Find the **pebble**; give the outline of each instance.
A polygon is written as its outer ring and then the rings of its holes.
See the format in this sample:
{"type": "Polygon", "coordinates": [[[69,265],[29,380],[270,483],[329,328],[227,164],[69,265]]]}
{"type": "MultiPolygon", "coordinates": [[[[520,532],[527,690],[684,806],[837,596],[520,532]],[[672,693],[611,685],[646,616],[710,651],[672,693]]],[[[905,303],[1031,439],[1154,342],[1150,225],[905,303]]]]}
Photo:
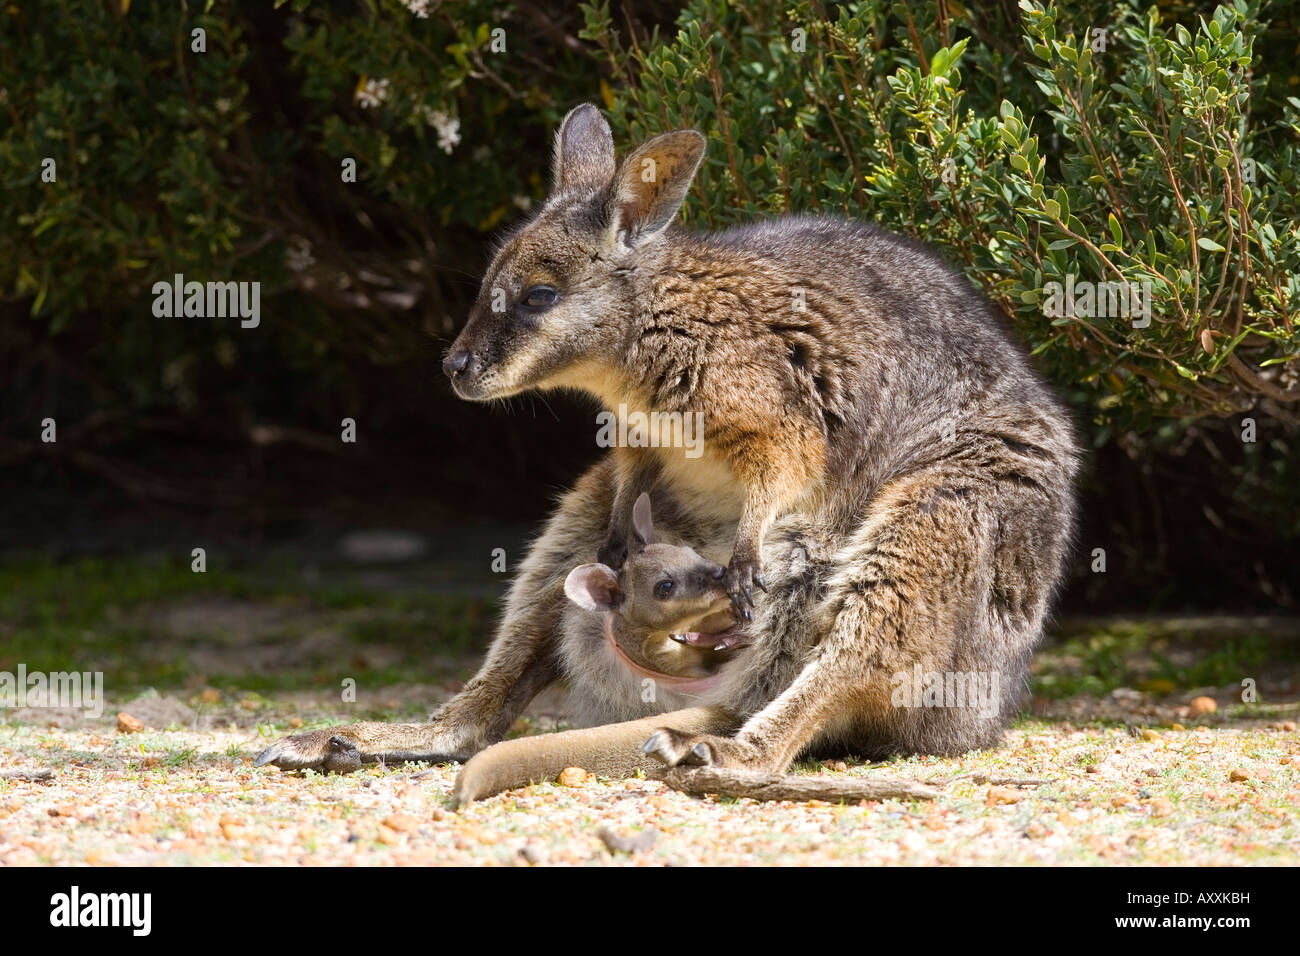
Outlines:
{"type": "Polygon", "coordinates": [[[657,841],[659,833],[657,829],[647,828],[636,834],[624,835],[618,833],[610,827],[603,827],[598,831],[598,835],[609,851],[632,854],[651,850],[657,841]]]}
{"type": "Polygon", "coordinates": [[[1190,716],[1195,717],[1199,717],[1208,714],[1216,713],[1218,708],[1215,699],[1207,696],[1198,696],[1191,701],[1188,706],[1190,716]]]}
{"type": "Polygon", "coordinates": [[[560,772],[557,778],[557,784],[564,787],[579,787],[585,784],[591,776],[585,769],[577,767],[569,767],[560,772]]]}
{"type": "Polygon", "coordinates": [[[125,712],[120,712],[117,716],[117,727],[119,732],[124,733],[136,733],[144,730],[144,724],[137,718],[125,712]]]}
{"type": "Polygon", "coordinates": [[[546,860],[546,854],[542,848],[532,845],[525,845],[518,850],[518,856],[529,864],[536,865],[543,864],[546,860]]]}

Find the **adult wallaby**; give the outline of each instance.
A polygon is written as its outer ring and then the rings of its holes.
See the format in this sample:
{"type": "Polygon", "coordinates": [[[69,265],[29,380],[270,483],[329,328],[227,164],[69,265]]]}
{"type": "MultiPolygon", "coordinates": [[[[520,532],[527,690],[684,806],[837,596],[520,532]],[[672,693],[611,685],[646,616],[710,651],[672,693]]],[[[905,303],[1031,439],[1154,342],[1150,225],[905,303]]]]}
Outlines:
{"type": "MultiPolygon", "coordinates": [[[[681,448],[620,448],[578,480],[532,546],[509,593],[497,636],[479,673],[424,725],[355,724],[284,738],[257,758],[287,768],[349,769],[368,759],[463,759],[499,739],[537,692],[563,675],[562,632],[595,625],[575,618],[562,589],[570,568],[622,546],[619,519],[643,490],[653,499],[658,532],[691,544],[711,560],[729,561],[741,591],[761,566],[769,593],[755,595],[752,645],[700,707],[646,718],[646,708],[674,706],[666,696],[650,704],[615,687],[601,694],[574,687],[584,718],[633,722],[569,733],[552,757],[611,774],[639,765],[647,732],[655,757],[670,765],[691,762],[780,771],[802,751],[837,750],[874,758],[896,752],[954,753],[995,744],[1024,693],[1027,665],[1061,572],[1073,521],[1078,454],[1067,415],[982,296],[928,248],[868,225],[823,218],[785,218],[706,236],[669,229],[704,153],[704,138],[691,130],[658,135],[616,165],[610,129],[589,104],[568,114],[556,138],[553,192],[538,213],[503,244],[489,267],[469,320],[443,362],[455,390],[465,399],[490,400],[530,389],[571,388],[593,394],[607,410],[704,414],[704,454],[690,459],[681,448]],[[899,675],[973,675],[998,688],[996,714],[968,706],[917,706],[919,695],[899,695],[899,675]]],[[[463,799],[512,784],[499,774],[484,787],[457,787],[463,799]]],[[[519,769],[519,783],[536,777],[545,760],[519,769]]],[[[547,747],[542,736],[499,746],[534,748],[547,747]]]]}

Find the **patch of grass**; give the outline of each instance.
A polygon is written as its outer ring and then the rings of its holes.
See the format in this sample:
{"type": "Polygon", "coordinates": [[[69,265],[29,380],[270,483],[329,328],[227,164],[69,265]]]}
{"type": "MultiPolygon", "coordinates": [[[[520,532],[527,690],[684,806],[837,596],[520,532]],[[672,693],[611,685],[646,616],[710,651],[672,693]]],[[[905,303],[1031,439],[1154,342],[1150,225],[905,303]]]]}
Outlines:
{"type": "Polygon", "coordinates": [[[9,669],[21,660],[33,671],[84,670],[94,661],[94,669],[120,668],[138,683],[162,682],[182,676],[183,666],[128,660],[130,648],[147,637],[138,625],[126,619],[126,611],[144,604],[184,596],[209,595],[248,596],[250,587],[241,575],[215,570],[200,574],[192,572],[187,563],[87,560],[59,564],[48,560],[0,562],[0,668],[9,669]]]}
{"type": "Polygon", "coordinates": [[[1082,695],[1103,696],[1123,686],[1160,694],[1205,687],[1223,687],[1258,673],[1267,663],[1297,659],[1297,644],[1283,635],[1255,633],[1225,637],[1179,635],[1142,622],[1129,622],[1071,637],[1059,644],[1041,649],[1034,662],[1033,693],[1055,699],[1082,695]]]}
{"type": "Polygon", "coordinates": [[[1199,655],[1186,664],[1178,664],[1159,649],[1152,650],[1157,666],[1157,676],[1173,681],[1182,687],[1222,686],[1239,683],[1242,678],[1255,673],[1271,660],[1279,659],[1274,653],[1277,642],[1264,635],[1254,634],[1239,638],[1228,638],[1218,650],[1199,655]]]}
{"type": "Polygon", "coordinates": [[[274,564],[238,571],[213,569],[195,574],[187,562],[124,559],[65,562],[13,558],[0,562],[0,670],[13,671],[20,661],[31,671],[102,671],[110,675],[115,695],[146,686],[172,688],[203,684],[223,689],[266,693],[336,684],[345,675],[368,687],[411,681],[437,681],[461,674],[460,662],[483,649],[492,630],[496,603],[490,599],[442,594],[395,594],[353,585],[314,586],[274,564]],[[164,631],[152,611],[216,597],[286,608],[298,624],[230,635],[214,624],[212,631],[178,636],[164,631]],[[266,670],[232,667],[230,674],[195,671],[187,651],[191,646],[228,646],[232,663],[238,663],[242,646],[273,646],[299,638],[305,625],[322,626],[342,635],[337,644],[266,670]]]}
{"type": "Polygon", "coordinates": [[[346,632],[348,639],[360,644],[383,644],[426,649],[434,645],[441,654],[467,653],[482,648],[484,635],[491,630],[496,602],[479,598],[463,598],[445,595],[431,595],[415,598],[386,596],[376,605],[368,606],[369,615],[348,625],[346,632]]]}

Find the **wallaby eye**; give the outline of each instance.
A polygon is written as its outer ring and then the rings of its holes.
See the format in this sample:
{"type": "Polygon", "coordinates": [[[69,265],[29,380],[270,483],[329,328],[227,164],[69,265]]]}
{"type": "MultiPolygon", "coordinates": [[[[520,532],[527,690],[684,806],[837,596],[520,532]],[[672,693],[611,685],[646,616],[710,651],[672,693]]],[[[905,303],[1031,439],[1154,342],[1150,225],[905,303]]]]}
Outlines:
{"type": "Polygon", "coordinates": [[[654,591],[655,597],[661,600],[669,598],[674,588],[674,582],[670,580],[665,580],[656,584],[654,591]]]}
{"type": "Polygon", "coordinates": [[[559,293],[554,287],[544,285],[534,285],[526,290],[522,299],[523,305],[530,309],[541,310],[551,307],[559,299],[559,293]]]}

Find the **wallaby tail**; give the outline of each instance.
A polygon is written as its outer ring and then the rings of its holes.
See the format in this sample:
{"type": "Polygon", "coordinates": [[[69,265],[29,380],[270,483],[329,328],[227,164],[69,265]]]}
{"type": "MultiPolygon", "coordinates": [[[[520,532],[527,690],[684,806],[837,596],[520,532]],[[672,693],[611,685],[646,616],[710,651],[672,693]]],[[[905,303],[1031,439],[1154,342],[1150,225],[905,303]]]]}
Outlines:
{"type": "Polygon", "coordinates": [[[686,733],[733,734],[741,722],[732,712],[720,707],[696,707],[626,722],[504,741],[488,747],[470,759],[457,776],[452,798],[457,807],[508,790],[555,779],[567,767],[580,767],[592,773],[610,777],[630,777],[638,770],[659,765],[640,749],[654,731],[666,727],[686,733]]]}

